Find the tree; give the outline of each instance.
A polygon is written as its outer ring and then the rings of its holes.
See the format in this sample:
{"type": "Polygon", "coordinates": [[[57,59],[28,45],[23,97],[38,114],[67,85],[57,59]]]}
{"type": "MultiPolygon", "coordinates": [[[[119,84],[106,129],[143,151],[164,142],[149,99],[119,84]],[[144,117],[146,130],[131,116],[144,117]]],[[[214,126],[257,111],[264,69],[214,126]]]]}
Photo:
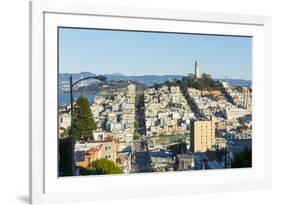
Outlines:
{"type": "Polygon", "coordinates": [[[201,78],[204,79],[211,79],[211,75],[206,73],[202,73],[201,78]]]}
{"type": "Polygon", "coordinates": [[[231,163],[231,167],[234,168],[241,168],[252,167],[252,153],[251,149],[246,149],[248,148],[244,149],[241,153],[240,151],[239,153],[235,155],[233,162],[231,163]]]}
{"type": "Polygon", "coordinates": [[[135,133],[138,133],[139,127],[139,123],[138,119],[135,119],[134,122],[134,127],[135,133]]]}
{"type": "Polygon", "coordinates": [[[78,99],[76,104],[74,108],[73,119],[73,126],[71,131],[75,138],[79,140],[84,140],[88,138],[93,136],[93,129],[94,131],[97,127],[95,122],[93,118],[92,111],[91,113],[90,105],[86,97],[82,96],[81,95],[78,99]]]}
{"type": "Polygon", "coordinates": [[[84,175],[97,175],[114,174],[121,174],[122,172],[122,171],[113,161],[104,158],[96,160],[89,165],[87,169],[88,170],[83,169],[81,174],[84,175]]]}
{"type": "Polygon", "coordinates": [[[134,135],[133,138],[134,141],[136,141],[140,139],[140,136],[138,135],[134,135]]]}

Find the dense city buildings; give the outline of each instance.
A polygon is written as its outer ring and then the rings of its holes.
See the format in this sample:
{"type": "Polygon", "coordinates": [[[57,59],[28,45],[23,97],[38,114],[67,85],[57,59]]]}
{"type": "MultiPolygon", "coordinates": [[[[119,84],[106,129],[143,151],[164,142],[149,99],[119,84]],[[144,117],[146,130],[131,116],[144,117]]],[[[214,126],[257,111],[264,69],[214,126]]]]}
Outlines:
{"type": "Polygon", "coordinates": [[[181,92],[179,86],[173,86],[169,87],[167,86],[163,86],[159,89],[151,88],[147,89],[144,93],[145,104],[146,128],[146,132],[148,137],[166,135],[183,135],[187,133],[190,120],[194,115],[189,106],[186,99],[181,92]]]}
{"type": "MultiPolygon", "coordinates": [[[[110,163],[107,165],[113,173],[167,172],[172,171],[183,171],[207,169],[221,169],[235,167],[251,167],[251,159],[246,163],[237,161],[238,154],[251,152],[252,144],[252,91],[250,87],[236,86],[230,85],[226,82],[221,83],[211,78],[209,74],[199,73],[199,63],[195,61],[195,73],[179,80],[172,80],[150,86],[142,86],[134,81],[122,81],[122,85],[118,88],[110,88],[111,82],[100,87],[115,91],[111,93],[103,92],[96,94],[88,106],[91,118],[95,125],[89,136],[75,139],[74,154],[75,171],[76,175],[95,174],[106,174],[112,172],[98,172],[96,166],[105,166],[104,163],[110,163]]],[[[71,115],[69,105],[61,105],[58,111],[59,139],[63,142],[71,136],[71,115]]],[[[77,107],[78,100],[74,100],[74,106],[77,107]]],[[[61,160],[65,158],[61,155],[61,160]]]]}

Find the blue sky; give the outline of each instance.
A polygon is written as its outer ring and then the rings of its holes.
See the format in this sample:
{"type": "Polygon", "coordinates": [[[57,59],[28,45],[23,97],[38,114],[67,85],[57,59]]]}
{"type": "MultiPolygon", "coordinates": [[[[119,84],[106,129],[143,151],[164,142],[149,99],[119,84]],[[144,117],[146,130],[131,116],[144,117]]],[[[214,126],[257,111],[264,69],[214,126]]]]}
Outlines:
{"type": "Polygon", "coordinates": [[[210,73],[214,78],[225,78],[225,77],[237,79],[251,79],[251,51],[252,43],[250,37],[217,36],[211,35],[174,34],[166,33],[138,32],[119,31],[86,29],[80,29],[60,28],[59,35],[59,73],[68,72],[76,73],[86,71],[98,74],[120,73],[126,75],[139,75],[152,74],[163,75],[167,74],[186,75],[194,72],[194,61],[197,60],[200,66],[200,72],[210,73]]]}

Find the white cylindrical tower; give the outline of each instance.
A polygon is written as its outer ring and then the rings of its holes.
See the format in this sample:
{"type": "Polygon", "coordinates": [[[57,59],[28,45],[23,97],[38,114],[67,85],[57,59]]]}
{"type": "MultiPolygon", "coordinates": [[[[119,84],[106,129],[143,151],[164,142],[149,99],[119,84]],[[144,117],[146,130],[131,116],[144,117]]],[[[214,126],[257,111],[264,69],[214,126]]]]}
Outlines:
{"type": "Polygon", "coordinates": [[[197,61],[195,61],[195,78],[200,78],[200,76],[199,65],[197,61]]]}

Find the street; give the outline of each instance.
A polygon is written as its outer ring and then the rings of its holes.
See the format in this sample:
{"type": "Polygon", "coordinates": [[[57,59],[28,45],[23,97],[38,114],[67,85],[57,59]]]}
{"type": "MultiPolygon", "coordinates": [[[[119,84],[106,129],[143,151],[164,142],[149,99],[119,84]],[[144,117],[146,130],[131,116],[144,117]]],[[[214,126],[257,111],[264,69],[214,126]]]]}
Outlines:
{"type": "Polygon", "coordinates": [[[141,136],[139,140],[135,141],[133,144],[133,151],[132,164],[132,168],[131,172],[133,173],[150,172],[152,171],[151,165],[150,162],[151,162],[149,154],[147,147],[146,137],[144,136],[145,135],[141,136]]]}

